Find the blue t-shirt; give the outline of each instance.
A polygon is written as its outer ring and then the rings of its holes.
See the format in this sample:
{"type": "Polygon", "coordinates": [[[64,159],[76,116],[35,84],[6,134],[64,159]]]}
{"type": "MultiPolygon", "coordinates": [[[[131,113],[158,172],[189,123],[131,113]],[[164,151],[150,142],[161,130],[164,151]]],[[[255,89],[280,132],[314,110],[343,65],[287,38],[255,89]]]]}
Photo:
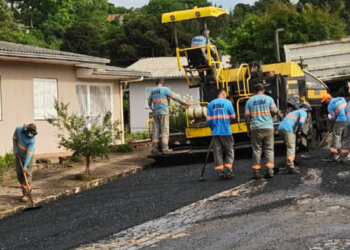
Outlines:
{"type": "Polygon", "coordinates": [[[246,102],[245,111],[245,115],[246,115],[251,117],[251,121],[252,129],[273,129],[273,122],[271,114],[271,111],[276,112],[277,112],[277,108],[273,99],[270,97],[264,94],[257,94],[252,97],[246,102]]]}
{"type": "Polygon", "coordinates": [[[13,150],[15,154],[19,154],[22,159],[24,160],[24,165],[22,167],[27,168],[34,153],[34,149],[35,139],[34,137],[30,137],[26,135],[22,132],[23,130],[23,126],[18,126],[15,130],[13,137],[13,150]]]}
{"type": "Polygon", "coordinates": [[[335,97],[337,98],[332,98],[328,105],[328,111],[332,118],[330,119],[334,120],[336,116],[336,121],[338,122],[342,122],[347,121],[345,113],[346,102],[345,98],[341,97],[335,97]]]}
{"type": "Polygon", "coordinates": [[[294,132],[295,127],[298,120],[300,125],[304,124],[305,120],[307,117],[307,113],[306,111],[302,109],[298,109],[289,113],[288,114],[282,121],[279,126],[278,129],[279,130],[284,130],[288,132],[294,132]]]}
{"type": "Polygon", "coordinates": [[[206,122],[208,126],[210,126],[212,133],[213,136],[223,136],[232,135],[230,124],[230,120],[236,119],[235,118],[235,112],[232,104],[229,100],[222,98],[218,98],[210,102],[207,108],[207,115],[206,122]]]}
{"type": "Polygon", "coordinates": [[[161,86],[158,86],[154,88],[150,94],[148,101],[149,105],[153,110],[153,115],[165,115],[169,114],[169,98],[175,99],[174,100],[184,104],[184,102],[176,96],[176,94],[172,92],[169,88],[161,86]]]}
{"type": "Polygon", "coordinates": [[[350,102],[348,102],[346,108],[345,106],[345,111],[348,125],[350,125],[350,102]]]}
{"type": "MultiPolygon", "coordinates": [[[[192,39],[191,46],[192,47],[202,46],[206,46],[207,38],[201,35],[202,36],[197,36],[192,39]]],[[[211,44],[209,39],[208,43],[211,44]]]]}

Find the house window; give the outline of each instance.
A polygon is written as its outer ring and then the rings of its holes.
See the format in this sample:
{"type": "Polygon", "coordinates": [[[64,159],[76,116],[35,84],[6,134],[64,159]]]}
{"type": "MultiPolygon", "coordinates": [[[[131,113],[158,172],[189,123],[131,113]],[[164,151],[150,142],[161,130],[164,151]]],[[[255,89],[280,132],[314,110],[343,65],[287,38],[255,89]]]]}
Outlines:
{"type": "Polygon", "coordinates": [[[55,118],[57,117],[57,113],[54,107],[55,102],[57,99],[57,80],[55,79],[51,79],[35,78],[33,82],[34,87],[34,119],[40,120],[41,119],[55,118]]]}
{"type": "Polygon", "coordinates": [[[108,112],[112,112],[112,85],[100,84],[77,84],[76,87],[76,97],[77,113],[80,117],[82,115],[86,117],[89,117],[91,124],[101,124],[104,116],[108,112]]]}

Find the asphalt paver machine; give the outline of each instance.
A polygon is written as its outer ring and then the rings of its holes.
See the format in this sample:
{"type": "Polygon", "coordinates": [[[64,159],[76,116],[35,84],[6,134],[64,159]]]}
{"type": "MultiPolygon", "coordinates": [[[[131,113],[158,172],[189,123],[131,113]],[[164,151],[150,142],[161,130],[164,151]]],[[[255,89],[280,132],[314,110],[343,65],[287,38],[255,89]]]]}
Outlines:
{"type": "Polygon", "coordinates": [[[314,109],[303,128],[301,143],[306,147],[316,143],[318,131],[322,130],[325,119],[325,115],[320,101],[323,94],[327,93],[327,86],[310,73],[305,71],[297,64],[293,62],[286,62],[263,65],[259,63],[243,63],[238,67],[224,67],[217,47],[209,42],[209,36],[205,46],[179,48],[177,40],[176,22],[198,19],[203,20],[204,31],[207,29],[206,18],[218,18],[229,13],[226,9],[211,6],[167,13],[162,14],[162,23],[174,26],[174,32],[178,69],[183,71],[189,88],[198,88],[200,95],[200,101],[191,104],[186,110],[186,125],[181,138],[178,133],[175,137],[170,136],[170,147],[174,147],[174,153],[177,153],[175,149],[182,149],[186,148],[192,151],[201,148],[208,148],[211,136],[211,129],[205,124],[206,107],[209,102],[216,98],[219,88],[225,88],[235,109],[237,118],[231,125],[232,132],[235,139],[235,147],[250,147],[250,140],[247,135],[247,129],[244,115],[245,103],[253,94],[254,85],[262,82],[265,86],[265,93],[273,98],[281,114],[273,118],[276,127],[286,114],[294,109],[303,102],[309,102],[314,109]],[[182,64],[182,57],[186,58],[187,64],[182,64]]]}

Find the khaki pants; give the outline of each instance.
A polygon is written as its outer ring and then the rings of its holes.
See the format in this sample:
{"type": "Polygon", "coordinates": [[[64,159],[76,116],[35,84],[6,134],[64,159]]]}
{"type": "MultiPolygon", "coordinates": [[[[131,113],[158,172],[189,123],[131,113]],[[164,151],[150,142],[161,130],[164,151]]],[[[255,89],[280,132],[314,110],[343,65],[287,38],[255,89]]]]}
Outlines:
{"type": "Polygon", "coordinates": [[[265,166],[268,168],[274,168],[274,130],[272,129],[255,129],[257,130],[252,130],[252,134],[251,139],[253,154],[253,164],[252,168],[255,170],[259,170],[261,167],[261,157],[262,151],[264,152],[266,163],[265,161],[265,166]]]}
{"type": "Polygon", "coordinates": [[[161,144],[162,150],[168,150],[169,132],[169,115],[157,115],[155,116],[154,117],[154,124],[153,131],[152,144],[153,150],[158,150],[159,137],[160,139],[161,137],[161,144]]]}
{"type": "Polygon", "coordinates": [[[343,132],[341,144],[341,153],[346,156],[349,154],[350,146],[350,125],[347,125],[344,130],[343,132]]]}
{"type": "Polygon", "coordinates": [[[286,165],[291,168],[294,167],[295,154],[296,146],[296,135],[292,132],[288,132],[284,130],[279,130],[279,133],[283,139],[286,146],[286,165]]]}
{"type": "MultiPolygon", "coordinates": [[[[16,170],[17,178],[19,182],[21,185],[21,187],[23,195],[28,195],[32,180],[32,162],[30,162],[27,168],[26,174],[28,183],[28,186],[26,185],[25,180],[23,173],[22,167],[19,159],[16,156],[16,170]]],[[[21,158],[22,165],[24,164],[24,160],[25,159],[21,158]]]]}
{"type": "Polygon", "coordinates": [[[347,125],[347,123],[345,122],[335,122],[332,134],[331,142],[330,147],[330,152],[333,154],[337,154],[339,149],[341,148],[341,137],[342,133],[347,125]]]}
{"type": "Polygon", "coordinates": [[[217,171],[224,170],[222,169],[227,168],[231,169],[233,165],[234,159],[234,151],[233,147],[234,145],[234,141],[232,135],[228,136],[214,136],[212,137],[213,143],[214,159],[215,169],[217,171]]]}

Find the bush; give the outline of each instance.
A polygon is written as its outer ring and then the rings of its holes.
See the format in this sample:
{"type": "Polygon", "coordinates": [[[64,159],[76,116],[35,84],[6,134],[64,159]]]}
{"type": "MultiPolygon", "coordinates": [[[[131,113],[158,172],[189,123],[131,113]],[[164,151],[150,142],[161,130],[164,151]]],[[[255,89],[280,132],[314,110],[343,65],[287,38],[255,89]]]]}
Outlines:
{"type": "Polygon", "coordinates": [[[115,147],[114,147],[112,151],[115,152],[125,153],[132,152],[133,150],[132,146],[128,144],[122,144],[122,145],[115,147]]]}
{"type": "Polygon", "coordinates": [[[125,133],[125,139],[126,141],[137,140],[142,140],[147,139],[149,138],[146,131],[138,132],[132,132],[132,133],[128,131],[128,132],[125,133]]]}
{"type": "Polygon", "coordinates": [[[12,153],[6,153],[5,156],[0,156],[0,181],[1,183],[4,174],[8,169],[16,167],[15,166],[15,155],[12,153]]]}

